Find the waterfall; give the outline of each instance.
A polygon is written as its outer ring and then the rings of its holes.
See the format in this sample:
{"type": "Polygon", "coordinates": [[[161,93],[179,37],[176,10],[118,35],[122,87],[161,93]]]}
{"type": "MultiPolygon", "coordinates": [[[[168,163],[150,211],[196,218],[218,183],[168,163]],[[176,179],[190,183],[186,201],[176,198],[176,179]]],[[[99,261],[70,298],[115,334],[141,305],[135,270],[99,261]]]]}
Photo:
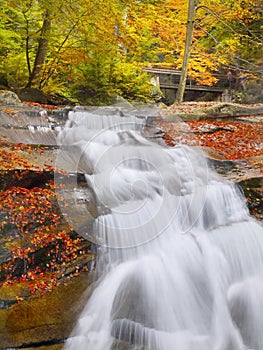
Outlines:
{"type": "Polygon", "coordinates": [[[1,138],[8,142],[15,143],[19,142],[19,143],[40,145],[57,146],[57,135],[61,130],[67,115],[69,109],[59,109],[51,114],[42,108],[40,107],[29,107],[25,105],[16,105],[8,113],[4,110],[0,110],[0,132],[1,138]]]}
{"type": "MultiPolygon", "coordinates": [[[[90,192],[96,214],[91,215],[87,201],[78,201],[67,209],[66,216],[70,222],[71,213],[79,210],[81,222],[72,221],[76,230],[99,246],[97,266],[100,275],[92,294],[80,316],[72,333],[65,345],[64,350],[220,350],[263,349],[263,232],[261,224],[249,216],[242,193],[235,185],[221,178],[210,169],[201,151],[181,145],[171,148],[150,141],[143,136],[147,118],[138,118],[135,113],[109,107],[90,111],[78,110],[70,112],[65,128],[59,133],[59,142],[62,146],[58,158],[58,167],[62,167],[74,174],[83,173],[86,181],[86,190],[90,192]]],[[[72,175],[70,186],[77,191],[79,184],[76,176],[72,175]]],[[[66,193],[65,186],[59,186],[62,195],[66,193]]],[[[62,211],[69,207],[61,200],[62,211]]]]}

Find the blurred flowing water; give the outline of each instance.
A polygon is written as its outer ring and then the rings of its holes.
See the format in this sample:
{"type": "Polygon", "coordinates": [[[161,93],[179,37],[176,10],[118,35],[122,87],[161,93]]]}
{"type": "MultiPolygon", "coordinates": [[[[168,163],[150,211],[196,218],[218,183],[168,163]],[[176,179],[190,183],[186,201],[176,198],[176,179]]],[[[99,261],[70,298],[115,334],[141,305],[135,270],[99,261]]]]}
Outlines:
{"type": "Polygon", "coordinates": [[[19,143],[40,145],[55,146],[57,145],[57,136],[64,124],[66,119],[67,119],[68,109],[66,108],[54,111],[48,111],[40,107],[34,107],[20,104],[22,105],[11,106],[7,108],[0,107],[0,140],[7,141],[13,143],[19,143]]]}
{"type": "Polygon", "coordinates": [[[209,168],[206,159],[200,151],[181,145],[171,148],[150,141],[143,136],[147,127],[147,116],[153,112],[144,111],[143,118],[138,118],[135,111],[110,107],[91,110],[77,110],[69,112],[68,122],[57,138],[61,146],[56,165],[75,174],[63,184],[56,178],[61,209],[76,231],[99,246],[97,268],[100,275],[89,300],[78,320],[71,336],[65,344],[65,350],[174,350],[220,350],[263,349],[263,232],[261,224],[249,216],[242,193],[234,184],[223,179],[209,168]],[[80,196],[77,173],[82,173],[86,183],[80,196]],[[75,199],[69,206],[67,194],[75,191],[75,199]],[[78,220],[72,218],[78,211],[78,220]]]}

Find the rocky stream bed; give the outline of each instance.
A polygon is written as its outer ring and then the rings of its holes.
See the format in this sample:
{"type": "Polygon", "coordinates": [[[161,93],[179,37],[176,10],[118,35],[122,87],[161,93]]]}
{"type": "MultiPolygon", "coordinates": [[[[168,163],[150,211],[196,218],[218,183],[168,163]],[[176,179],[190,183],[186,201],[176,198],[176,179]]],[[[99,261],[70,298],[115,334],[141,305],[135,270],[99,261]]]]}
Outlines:
{"type": "MultiPolygon", "coordinates": [[[[66,121],[68,111],[71,107],[51,108],[18,103],[9,103],[4,100],[0,106],[0,141],[1,145],[0,156],[0,262],[1,266],[0,277],[0,349],[34,349],[57,350],[63,348],[63,341],[68,337],[76,319],[89,293],[87,286],[91,284],[92,278],[93,262],[95,257],[93,245],[75,233],[62,215],[54,191],[53,183],[54,175],[61,170],[56,168],[56,159],[58,148],[56,141],[57,134],[66,121]]],[[[227,124],[233,121],[254,127],[261,133],[263,113],[263,106],[235,106],[234,111],[232,106],[198,105],[185,104],[162,110],[160,118],[153,117],[149,128],[145,130],[145,136],[173,147],[177,140],[178,120],[203,120],[220,122],[225,118],[225,129],[231,127],[227,124]]],[[[251,148],[248,157],[228,159],[215,148],[200,144],[200,138],[194,147],[202,147],[210,163],[223,177],[237,183],[243,189],[251,214],[263,221],[262,193],[263,189],[263,174],[262,170],[263,156],[262,143],[255,153],[251,148]]],[[[210,129],[198,129],[199,134],[193,134],[206,138],[210,129]]],[[[215,141],[222,126],[218,124],[213,131],[215,141]]],[[[79,186],[80,193],[84,194],[86,189],[81,180],[79,186]]],[[[180,126],[181,136],[188,135],[180,126]]],[[[68,176],[62,172],[60,176],[68,176]]],[[[78,221],[78,213],[74,214],[78,221]]]]}

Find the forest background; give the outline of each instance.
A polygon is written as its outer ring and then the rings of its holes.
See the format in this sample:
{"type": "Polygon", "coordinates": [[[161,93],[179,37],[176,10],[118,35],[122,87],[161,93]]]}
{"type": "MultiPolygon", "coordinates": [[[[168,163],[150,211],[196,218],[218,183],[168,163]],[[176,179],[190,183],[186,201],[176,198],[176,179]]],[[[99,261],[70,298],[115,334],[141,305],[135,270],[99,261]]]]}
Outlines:
{"type": "MultiPolygon", "coordinates": [[[[182,69],[186,34],[188,1],[184,0],[102,0],[16,0],[12,2],[8,0],[1,0],[0,15],[0,87],[18,92],[26,88],[36,88],[58,100],[61,98],[86,104],[109,104],[114,96],[119,95],[129,100],[151,101],[153,97],[149,76],[142,69],[149,66],[182,69]]],[[[250,88],[252,100],[244,102],[261,102],[263,67],[263,0],[199,0],[196,4],[190,59],[187,74],[199,84],[212,85],[217,82],[216,73],[225,74],[230,70],[234,74],[238,71],[246,76],[246,84],[250,88]],[[257,90],[257,101],[253,99],[257,90]]]]}

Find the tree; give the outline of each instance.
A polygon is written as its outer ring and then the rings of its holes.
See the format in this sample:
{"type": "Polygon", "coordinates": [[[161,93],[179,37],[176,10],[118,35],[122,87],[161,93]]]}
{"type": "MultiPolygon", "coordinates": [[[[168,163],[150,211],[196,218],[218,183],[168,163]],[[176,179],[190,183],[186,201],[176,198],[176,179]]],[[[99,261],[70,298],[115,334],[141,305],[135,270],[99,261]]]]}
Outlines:
{"type": "Polygon", "coordinates": [[[189,61],[191,49],[193,38],[194,24],[195,20],[196,10],[198,4],[198,0],[189,0],[188,3],[188,9],[187,26],[185,43],[184,54],[183,64],[181,72],[180,80],[177,92],[176,98],[176,102],[182,102],[185,89],[188,70],[189,61]]]}
{"type": "Polygon", "coordinates": [[[262,60],[262,10],[259,0],[249,0],[245,2],[240,0],[234,1],[230,0],[222,2],[218,0],[213,0],[205,2],[200,0],[200,6],[198,6],[198,15],[196,19],[196,28],[206,33],[200,41],[200,47],[203,47],[203,51],[209,54],[217,63],[221,70],[234,70],[239,69],[244,71],[249,76],[256,75],[260,76],[260,67],[262,60]],[[214,24],[216,20],[217,25],[214,24]]]}
{"type": "Polygon", "coordinates": [[[78,98],[79,94],[83,92],[90,94],[88,103],[94,103],[116,94],[122,94],[131,98],[137,98],[143,94],[147,100],[149,90],[146,86],[142,71],[140,76],[140,68],[151,65],[183,70],[177,101],[182,100],[187,75],[198,84],[213,85],[217,80],[215,74],[218,70],[223,71],[241,69],[250,76],[260,76],[262,69],[262,13],[261,0],[205,0],[149,0],[145,1],[131,0],[95,0],[91,2],[84,0],[17,0],[13,2],[2,0],[0,11],[0,78],[15,90],[28,86],[37,87],[48,93],[59,93],[78,98]],[[136,85],[140,92],[135,94],[136,85]]]}
{"type": "MultiPolygon", "coordinates": [[[[3,0],[2,6],[0,10],[1,14],[1,22],[0,27],[5,28],[8,36],[16,40],[16,44],[12,52],[8,49],[10,45],[6,39],[5,46],[5,53],[0,51],[1,61],[1,70],[5,74],[10,68],[10,73],[9,77],[11,87],[17,88],[34,86],[42,89],[57,71],[57,67],[60,61],[63,67],[62,72],[66,66],[63,61],[62,57],[69,46],[71,54],[73,48],[78,51],[78,46],[74,31],[77,32],[77,24],[80,20],[83,13],[81,4],[81,0],[64,1],[36,0],[29,1],[19,0],[11,4],[7,0],[3,0]],[[21,72],[18,74],[14,74],[15,70],[21,72]]],[[[51,83],[55,85],[54,79],[51,83]]]]}
{"type": "MultiPolygon", "coordinates": [[[[35,57],[33,69],[31,71],[31,67],[29,63],[28,65],[29,71],[29,79],[26,87],[30,87],[34,86],[40,89],[41,74],[46,57],[47,53],[50,34],[51,26],[51,18],[50,13],[48,9],[46,9],[43,17],[44,17],[40,32],[40,37],[39,35],[37,49],[35,57]]],[[[29,57],[28,54],[27,57],[29,57]]]]}

